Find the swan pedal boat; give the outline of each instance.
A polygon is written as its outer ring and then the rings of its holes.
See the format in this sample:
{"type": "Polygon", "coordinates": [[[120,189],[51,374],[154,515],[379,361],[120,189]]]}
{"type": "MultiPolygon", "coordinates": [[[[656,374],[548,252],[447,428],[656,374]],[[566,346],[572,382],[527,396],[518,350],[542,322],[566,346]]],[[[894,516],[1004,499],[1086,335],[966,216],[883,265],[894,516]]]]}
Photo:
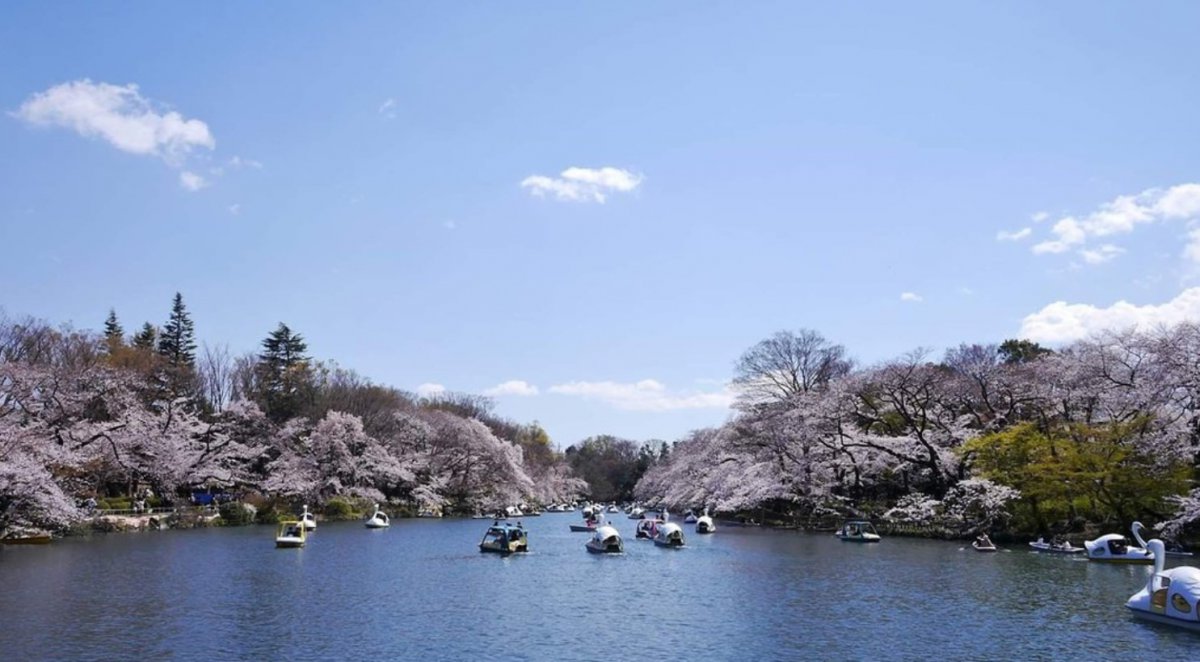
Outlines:
{"type": "Polygon", "coordinates": [[[1072,547],[1069,542],[1056,544],[1040,540],[1027,543],[1033,551],[1042,553],[1063,554],[1073,555],[1082,553],[1087,550],[1083,547],[1072,547]]]}
{"type": "Polygon", "coordinates": [[[528,539],[526,530],[521,525],[514,526],[506,522],[502,524],[497,522],[490,526],[480,543],[479,548],[481,552],[490,552],[506,555],[518,552],[523,553],[528,551],[528,539]]]}
{"type": "Polygon", "coordinates": [[[861,520],[853,520],[845,523],[835,534],[836,537],[845,542],[876,543],[881,541],[881,537],[873,526],[869,521],[861,520]]]}
{"type": "MultiPolygon", "coordinates": [[[[1094,540],[1083,542],[1090,562],[1122,564],[1150,565],[1154,563],[1154,556],[1144,547],[1132,546],[1126,538],[1119,534],[1106,534],[1094,540]]],[[[1134,532],[1138,542],[1142,543],[1135,527],[1134,532]]]]}
{"type": "Polygon", "coordinates": [[[623,542],[618,531],[613,527],[609,525],[601,525],[596,529],[592,538],[587,542],[585,546],[588,552],[597,554],[612,553],[624,553],[623,542]]]}
{"type": "Polygon", "coordinates": [[[299,548],[304,547],[306,543],[307,531],[302,521],[293,520],[280,522],[280,527],[275,540],[275,544],[277,548],[299,548]]]}
{"type": "Polygon", "coordinates": [[[653,541],[657,547],[680,548],[685,547],[685,542],[682,529],[679,525],[669,521],[664,522],[657,526],[653,541]]]}
{"type": "Polygon", "coordinates": [[[314,531],[317,527],[317,523],[314,514],[310,513],[307,505],[304,505],[300,520],[301,524],[306,531],[314,531]]]}
{"type": "Polygon", "coordinates": [[[716,532],[716,527],[712,518],[706,512],[697,519],[695,530],[699,534],[710,534],[716,532]]]}
{"type": "Polygon", "coordinates": [[[375,504],[374,513],[365,523],[366,528],[373,529],[378,529],[390,527],[390,520],[387,514],[381,511],[378,504],[375,504]]]}
{"type": "Polygon", "coordinates": [[[1154,539],[1145,544],[1154,562],[1153,572],[1144,587],[1126,602],[1126,607],[1131,610],[1135,617],[1200,632],[1200,568],[1185,566],[1164,570],[1166,554],[1164,542],[1154,539]]]}

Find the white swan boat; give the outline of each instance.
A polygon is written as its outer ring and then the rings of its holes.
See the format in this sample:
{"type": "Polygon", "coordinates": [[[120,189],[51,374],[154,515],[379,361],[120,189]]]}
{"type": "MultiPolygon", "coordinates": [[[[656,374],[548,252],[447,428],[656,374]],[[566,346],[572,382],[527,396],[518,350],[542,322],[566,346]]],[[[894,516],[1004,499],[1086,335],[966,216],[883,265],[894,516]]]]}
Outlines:
{"type": "Polygon", "coordinates": [[[684,516],[684,523],[689,524],[695,524],[698,520],[698,516],[691,510],[687,510],[684,516]]]}
{"type": "Polygon", "coordinates": [[[696,525],[695,529],[698,534],[708,534],[713,533],[717,530],[715,524],[706,507],[703,512],[696,520],[696,525]]]}
{"type": "Polygon", "coordinates": [[[653,539],[655,546],[675,548],[681,548],[685,546],[685,542],[683,532],[680,526],[674,522],[665,521],[656,527],[656,532],[653,539]]]}
{"type": "Polygon", "coordinates": [[[1166,552],[1164,543],[1158,539],[1154,539],[1145,545],[1153,559],[1153,571],[1146,585],[1126,602],[1126,606],[1138,618],[1200,631],[1200,568],[1185,566],[1164,570],[1166,552]]]}
{"type": "Polygon", "coordinates": [[[623,542],[619,533],[616,528],[610,525],[603,523],[597,527],[591,539],[584,545],[589,553],[624,553],[623,542]]]}
{"type": "Polygon", "coordinates": [[[1133,522],[1132,532],[1140,547],[1131,545],[1127,538],[1119,534],[1107,534],[1093,540],[1083,542],[1089,561],[1107,563],[1150,565],[1154,563],[1154,557],[1145,547],[1145,542],[1140,535],[1140,531],[1143,527],[1140,522],[1133,522]]]}
{"type": "Polygon", "coordinates": [[[872,543],[881,541],[881,537],[871,523],[865,520],[849,520],[834,535],[841,540],[847,542],[872,543]]]}
{"type": "Polygon", "coordinates": [[[306,543],[306,529],[302,521],[292,520],[280,522],[278,533],[275,538],[275,544],[277,548],[297,548],[304,547],[306,543]]]}
{"type": "Polygon", "coordinates": [[[628,513],[628,518],[638,520],[645,518],[645,509],[639,507],[635,507],[628,513]]]}
{"type": "Polygon", "coordinates": [[[367,528],[376,529],[386,528],[390,526],[390,520],[388,515],[380,510],[379,504],[374,504],[374,512],[371,517],[366,520],[365,525],[367,528]]]}
{"type": "Polygon", "coordinates": [[[308,505],[304,505],[300,519],[301,524],[306,531],[314,531],[317,527],[317,523],[314,515],[308,511],[308,505]]]}

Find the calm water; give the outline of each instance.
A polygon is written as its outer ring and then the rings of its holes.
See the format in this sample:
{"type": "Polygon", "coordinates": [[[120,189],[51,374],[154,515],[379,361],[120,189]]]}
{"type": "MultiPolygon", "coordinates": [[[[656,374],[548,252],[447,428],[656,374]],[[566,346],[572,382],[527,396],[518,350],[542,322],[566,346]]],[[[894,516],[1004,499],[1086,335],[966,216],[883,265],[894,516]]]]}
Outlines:
{"type": "Polygon", "coordinates": [[[680,659],[915,658],[1059,658],[1102,655],[1111,658],[1200,659],[1200,635],[1134,622],[1122,605],[1146,580],[1147,568],[1111,567],[1017,550],[985,556],[955,543],[890,538],[877,545],[844,544],[829,536],[724,527],[711,537],[689,533],[687,549],[667,550],[633,539],[634,522],[615,515],[628,549],[623,556],[595,556],[583,550],[587,534],[567,532],[574,513],[528,518],[532,553],[508,558],[480,554],[475,546],[489,522],[466,520],[404,520],[383,531],[370,531],[355,523],[323,523],[303,550],[276,550],[270,527],[120,534],[60,542],[41,548],[0,547],[0,659],[429,659],[590,660],[666,654],[680,659]]]}

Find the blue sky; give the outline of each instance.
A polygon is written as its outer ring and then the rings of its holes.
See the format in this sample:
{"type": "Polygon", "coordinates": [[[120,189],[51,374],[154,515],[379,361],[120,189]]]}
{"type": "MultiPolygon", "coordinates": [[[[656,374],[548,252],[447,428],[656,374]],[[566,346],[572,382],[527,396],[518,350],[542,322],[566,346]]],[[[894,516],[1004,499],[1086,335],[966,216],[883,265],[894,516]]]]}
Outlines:
{"type": "Polygon", "coordinates": [[[1200,7],[1192,3],[959,3],[822,5],[786,2],[731,3],[400,3],[227,5],[6,3],[0,9],[0,40],[10,57],[0,76],[0,304],[6,311],[98,328],[111,305],[128,328],[165,319],[173,292],[183,292],[202,339],[248,352],[281,320],[307,337],[312,353],[404,389],[433,384],[476,393],[516,379],[526,384],[497,397],[501,414],[540,420],[561,446],[598,432],[667,440],[727,418],[725,383],[741,351],[780,328],[816,328],[867,365],[910,350],[1027,335],[1053,344],[1108,327],[1200,318],[1200,256],[1197,109],[1200,7]]]}

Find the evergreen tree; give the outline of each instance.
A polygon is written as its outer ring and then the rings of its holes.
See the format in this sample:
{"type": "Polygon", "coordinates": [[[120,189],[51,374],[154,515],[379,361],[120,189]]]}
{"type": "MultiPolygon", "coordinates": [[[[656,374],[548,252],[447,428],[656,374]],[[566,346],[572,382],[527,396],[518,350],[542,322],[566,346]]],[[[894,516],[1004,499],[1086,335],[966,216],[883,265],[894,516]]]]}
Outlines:
{"type": "Polygon", "coordinates": [[[185,307],[180,293],[176,293],[173,302],[171,315],[163,328],[159,338],[157,351],[165,360],[168,366],[177,370],[194,368],[196,346],[194,328],[193,323],[185,307]]]}
{"type": "Polygon", "coordinates": [[[275,331],[271,332],[262,342],[263,351],[259,355],[257,364],[259,392],[259,403],[270,418],[277,421],[283,421],[298,414],[303,406],[306,395],[312,391],[312,381],[309,369],[309,358],[306,354],[307,346],[302,337],[294,332],[285,324],[281,322],[275,331]]]}
{"type": "Polygon", "coordinates": [[[115,310],[111,308],[104,324],[104,333],[107,349],[110,356],[116,353],[124,344],[124,330],[120,324],[116,315],[115,310]]]}
{"type": "Polygon", "coordinates": [[[114,309],[111,309],[105,321],[104,328],[104,335],[109,342],[123,342],[124,336],[124,329],[120,324],[114,309]]]}
{"type": "Polygon", "coordinates": [[[140,331],[133,336],[132,343],[135,348],[148,351],[152,351],[155,347],[158,334],[157,327],[146,321],[140,331]]]}
{"type": "Polygon", "coordinates": [[[195,351],[197,346],[195,340],[194,326],[183,302],[182,295],[177,292],[174,298],[170,317],[159,334],[157,352],[163,363],[157,378],[163,390],[159,395],[172,399],[195,392],[197,385],[195,370],[195,351]]]}

